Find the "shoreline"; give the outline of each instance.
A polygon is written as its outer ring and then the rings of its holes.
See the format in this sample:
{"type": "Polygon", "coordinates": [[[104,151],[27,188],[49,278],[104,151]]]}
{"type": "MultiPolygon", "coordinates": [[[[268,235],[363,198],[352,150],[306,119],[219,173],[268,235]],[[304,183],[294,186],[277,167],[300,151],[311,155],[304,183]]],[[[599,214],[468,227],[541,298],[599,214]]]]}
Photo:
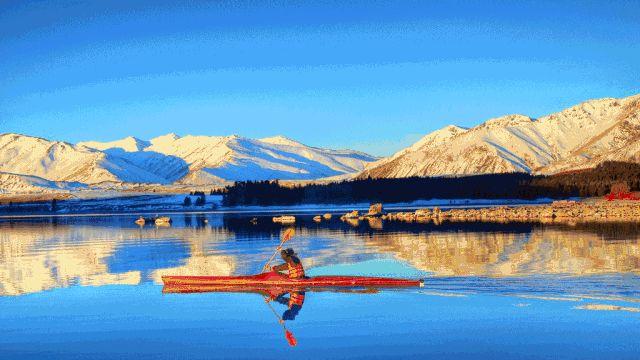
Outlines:
{"type": "Polygon", "coordinates": [[[280,214],[310,216],[319,213],[345,214],[340,218],[344,221],[375,219],[390,221],[424,223],[431,222],[438,224],[444,221],[451,222],[489,222],[500,223],[511,222],[564,223],[587,222],[621,222],[640,221],[640,201],[624,200],[607,201],[603,198],[590,198],[552,201],[546,198],[531,200],[507,199],[442,199],[420,200],[403,203],[391,203],[384,205],[387,211],[363,212],[369,207],[369,203],[335,204],[304,204],[285,206],[250,206],[228,207],[222,206],[220,196],[208,196],[206,205],[199,207],[182,205],[183,195],[137,194],[127,196],[59,200],[57,211],[49,211],[35,207],[43,203],[30,203],[14,204],[12,209],[6,205],[0,207],[0,219],[21,218],[115,216],[191,214],[280,214]]]}
{"type": "Polygon", "coordinates": [[[483,208],[465,208],[442,210],[437,207],[419,209],[413,212],[391,212],[380,216],[381,220],[391,221],[414,222],[430,222],[439,223],[443,221],[456,222],[531,222],[544,223],[559,222],[566,223],[589,222],[621,222],[640,221],[640,201],[626,200],[619,200],[609,201],[599,198],[590,198],[579,201],[571,200],[563,200],[555,201],[550,204],[524,205],[514,207],[510,206],[495,206],[483,208]]]}
{"type": "MultiPolygon", "coordinates": [[[[183,206],[184,197],[191,197],[193,205],[198,196],[186,194],[155,194],[127,194],[127,196],[104,196],[100,198],[70,198],[57,201],[55,211],[51,210],[51,203],[46,201],[14,203],[10,206],[6,203],[0,203],[0,217],[37,217],[87,215],[122,215],[127,214],[138,215],[184,213],[268,213],[293,214],[300,213],[304,214],[316,212],[331,212],[336,214],[355,209],[364,210],[369,207],[369,202],[351,203],[320,203],[285,205],[272,205],[260,206],[256,205],[242,206],[223,206],[221,195],[207,195],[204,205],[198,206],[194,205],[183,206]]],[[[488,207],[502,205],[519,206],[546,203],[551,203],[552,199],[544,198],[532,200],[510,199],[441,199],[419,200],[407,202],[390,203],[386,205],[388,210],[413,210],[425,207],[457,208],[462,207],[488,207]]]]}

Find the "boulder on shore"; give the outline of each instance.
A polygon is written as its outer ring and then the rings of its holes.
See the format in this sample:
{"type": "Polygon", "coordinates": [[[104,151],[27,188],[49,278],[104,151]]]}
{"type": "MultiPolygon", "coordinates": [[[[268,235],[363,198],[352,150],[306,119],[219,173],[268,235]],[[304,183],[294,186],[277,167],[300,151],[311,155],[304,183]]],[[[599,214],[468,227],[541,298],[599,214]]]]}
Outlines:
{"type": "Polygon", "coordinates": [[[383,211],[383,207],[382,203],[376,203],[370,205],[368,212],[365,216],[370,217],[374,217],[381,216],[383,211]]]}

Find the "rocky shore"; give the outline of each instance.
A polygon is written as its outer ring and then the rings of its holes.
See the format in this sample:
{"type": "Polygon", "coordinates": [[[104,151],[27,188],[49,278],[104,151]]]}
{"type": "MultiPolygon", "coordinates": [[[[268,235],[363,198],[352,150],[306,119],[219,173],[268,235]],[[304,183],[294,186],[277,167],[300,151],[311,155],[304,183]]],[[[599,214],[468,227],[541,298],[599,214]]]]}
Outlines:
{"type": "Polygon", "coordinates": [[[566,222],[589,221],[640,221],[640,201],[609,201],[598,199],[590,199],[583,201],[555,201],[551,204],[519,206],[502,206],[483,208],[473,208],[442,210],[437,207],[420,209],[412,212],[392,212],[380,214],[380,219],[388,221],[419,222],[430,222],[439,223],[443,221],[460,222],[480,221],[493,222],[566,222]]]}

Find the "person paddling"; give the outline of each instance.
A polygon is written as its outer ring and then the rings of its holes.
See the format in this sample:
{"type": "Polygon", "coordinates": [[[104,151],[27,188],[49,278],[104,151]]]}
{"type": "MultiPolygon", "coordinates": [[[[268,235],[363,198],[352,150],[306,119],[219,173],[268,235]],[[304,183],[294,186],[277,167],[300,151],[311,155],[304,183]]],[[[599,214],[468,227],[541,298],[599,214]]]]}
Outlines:
{"type": "Polygon", "coordinates": [[[271,267],[272,271],[280,272],[287,271],[289,278],[296,279],[301,278],[305,278],[305,274],[303,266],[300,260],[294,250],[290,248],[281,251],[281,256],[285,263],[271,267]]]}

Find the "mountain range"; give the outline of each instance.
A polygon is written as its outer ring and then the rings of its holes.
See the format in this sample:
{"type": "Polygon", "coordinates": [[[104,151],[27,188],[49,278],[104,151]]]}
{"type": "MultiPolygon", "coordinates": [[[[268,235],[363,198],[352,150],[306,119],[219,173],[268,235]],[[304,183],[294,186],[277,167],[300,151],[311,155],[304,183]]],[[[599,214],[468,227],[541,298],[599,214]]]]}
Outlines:
{"type": "Polygon", "coordinates": [[[193,185],[223,185],[234,181],[271,179],[294,180],[309,180],[355,173],[363,170],[366,164],[378,158],[361,152],[346,150],[331,150],[307,146],[282,136],[259,139],[252,139],[235,136],[180,136],[169,134],[146,141],[131,137],[111,142],[101,142],[91,141],[74,144],[17,134],[2,134],[0,138],[0,192],[21,192],[40,187],[59,189],[76,188],[81,184],[95,185],[139,183],[193,185]]]}
{"type": "Polygon", "coordinates": [[[299,181],[327,178],[340,179],[360,177],[456,176],[478,174],[514,172],[549,174],[594,167],[606,160],[640,163],[640,95],[620,99],[608,98],[587,101],[559,112],[535,119],[524,115],[509,115],[488,120],[472,128],[450,125],[426,135],[416,143],[386,158],[381,159],[354,150],[332,150],[308,146],[282,136],[254,139],[237,136],[179,136],[170,133],[147,141],[132,137],[110,142],[87,141],[76,144],[17,134],[0,134],[0,192],[63,191],[102,186],[136,184],[220,186],[234,181],[275,179],[299,181]]]}
{"type": "Polygon", "coordinates": [[[521,172],[540,174],[550,174],[587,168],[592,168],[605,161],[640,162],[640,94],[622,99],[608,98],[588,101],[556,113],[535,119],[522,115],[509,115],[488,120],[472,128],[466,128],[450,125],[429,134],[411,146],[398,152],[391,156],[369,164],[359,176],[376,178],[420,176],[455,176],[492,173],[521,172]]]}

